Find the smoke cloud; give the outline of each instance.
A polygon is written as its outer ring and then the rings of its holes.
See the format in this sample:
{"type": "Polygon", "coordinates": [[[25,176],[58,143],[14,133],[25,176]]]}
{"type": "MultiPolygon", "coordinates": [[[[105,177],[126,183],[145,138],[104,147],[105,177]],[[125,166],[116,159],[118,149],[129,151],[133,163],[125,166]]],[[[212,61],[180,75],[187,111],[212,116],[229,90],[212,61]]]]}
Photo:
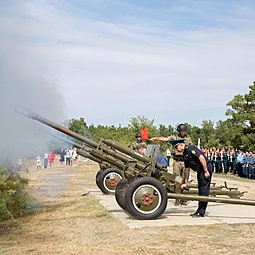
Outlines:
{"type": "Polygon", "coordinates": [[[38,154],[42,155],[48,149],[48,145],[51,138],[43,132],[46,128],[48,132],[50,128],[33,120],[26,118],[14,112],[15,106],[20,104],[46,118],[60,124],[67,119],[65,114],[66,110],[64,99],[61,93],[61,86],[56,75],[54,73],[54,68],[49,62],[47,68],[43,65],[40,54],[34,54],[28,55],[30,49],[24,49],[20,43],[16,44],[0,41],[0,82],[1,86],[0,101],[0,117],[1,121],[0,128],[0,164],[4,164],[7,160],[12,160],[18,157],[34,157],[38,154]]]}

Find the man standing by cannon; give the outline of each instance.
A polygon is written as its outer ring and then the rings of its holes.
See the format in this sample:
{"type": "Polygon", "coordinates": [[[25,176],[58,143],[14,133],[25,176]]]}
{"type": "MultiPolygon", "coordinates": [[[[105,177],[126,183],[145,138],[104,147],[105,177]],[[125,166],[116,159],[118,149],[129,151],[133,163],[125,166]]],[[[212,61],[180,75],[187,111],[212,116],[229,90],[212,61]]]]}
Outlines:
{"type": "MultiPolygon", "coordinates": [[[[180,139],[184,139],[184,143],[187,145],[191,145],[192,143],[191,139],[187,134],[187,126],[184,124],[179,124],[177,127],[178,135],[173,135],[166,137],[154,137],[149,140],[153,141],[157,141],[168,142],[172,140],[180,139]]],[[[175,147],[171,153],[173,157],[173,173],[182,177],[183,177],[184,171],[185,166],[184,168],[183,152],[177,151],[175,147]]],[[[185,205],[188,203],[185,201],[183,201],[179,199],[176,199],[174,204],[177,206],[180,205],[185,205]]]]}
{"type": "MultiPolygon", "coordinates": [[[[198,190],[198,195],[209,196],[210,191],[210,187],[212,175],[212,166],[210,161],[206,157],[203,152],[196,147],[192,145],[185,145],[183,138],[178,140],[171,140],[170,143],[175,147],[177,151],[182,152],[185,166],[184,173],[184,184],[181,185],[182,189],[188,186],[188,181],[190,172],[190,168],[191,169],[197,172],[198,190]]],[[[198,207],[195,213],[191,214],[192,217],[204,217],[208,202],[198,201],[198,207]]]]}

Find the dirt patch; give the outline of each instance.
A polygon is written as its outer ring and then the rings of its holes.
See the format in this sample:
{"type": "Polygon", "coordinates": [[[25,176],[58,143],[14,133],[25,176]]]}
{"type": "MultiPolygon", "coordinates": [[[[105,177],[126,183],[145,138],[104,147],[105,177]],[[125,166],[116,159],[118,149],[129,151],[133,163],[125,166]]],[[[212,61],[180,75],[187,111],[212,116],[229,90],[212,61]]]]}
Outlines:
{"type": "MultiPolygon", "coordinates": [[[[192,226],[173,226],[147,227],[136,229],[130,229],[117,219],[100,204],[98,199],[87,191],[97,189],[94,178],[99,167],[95,164],[75,167],[62,167],[58,166],[50,169],[42,170],[30,169],[28,176],[30,180],[29,192],[31,196],[31,201],[26,215],[18,219],[15,223],[5,222],[0,225],[0,254],[6,255],[41,254],[100,254],[150,254],[209,254],[253,254],[255,250],[255,224],[224,224],[192,226]]],[[[225,179],[231,186],[235,186],[242,190],[246,190],[250,193],[245,194],[245,198],[255,199],[255,181],[241,179],[234,176],[218,176],[214,175],[213,180],[221,185],[225,179]]]]}

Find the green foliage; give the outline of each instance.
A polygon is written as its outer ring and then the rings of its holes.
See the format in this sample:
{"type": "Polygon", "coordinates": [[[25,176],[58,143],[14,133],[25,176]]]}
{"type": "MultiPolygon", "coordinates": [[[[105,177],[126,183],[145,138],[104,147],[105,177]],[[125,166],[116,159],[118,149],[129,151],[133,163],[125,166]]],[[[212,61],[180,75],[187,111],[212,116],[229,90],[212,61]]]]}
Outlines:
{"type": "Polygon", "coordinates": [[[231,132],[227,132],[232,134],[229,138],[235,146],[238,144],[250,150],[254,150],[255,130],[255,81],[252,83],[254,84],[249,86],[250,91],[246,94],[242,95],[239,94],[234,96],[234,98],[226,104],[232,108],[227,110],[226,115],[230,117],[228,121],[231,132]]]}
{"type": "Polygon", "coordinates": [[[227,106],[231,106],[233,108],[227,110],[226,115],[232,117],[232,118],[236,123],[240,125],[245,129],[246,129],[246,133],[255,133],[255,85],[255,81],[252,83],[254,84],[249,86],[250,90],[247,94],[243,95],[237,94],[234,98],[234,99],[227,103],[227,106]]]}
{"type": "Polygon", "coordinates": [[[137,118],[133,117],[129,120],[130,122],[131,123],[127,126],[132,129],[133,129],[134,132],[136,132],[140,131],[143,127],[147,127],[149,129],[153,129],[155,128],[154,123],[154,119],[152,120],[150,120],[143,116],[139,116],[135,117],[137,118]]]}
{"type": "Polygon", "coordinates": [[[241,143],[240,143],[244,149],[251,151],[254,151],[255,149],[255,135],[253,134],[247,134],[241,137],[241,143]]]}
{"type": "Polygon", "coordinates": [[[20,215],[25,207],[27,199],[27,195],[25,191],[25,189],[28,183],[28,180],[24,178],[20,177],[19,173],[7,171],[7,169],[0,165],[0,221],[11,218],[15,218],[15,216],[20,215]]]}
{"type": "Polygon", "coordinates": [[[201,138],[201,129],[198,127],[194,126],[190,126],[189,128],[188,126],[188,133],[190,136],[194,145],[197,145],[198,139],[200,138],[202,142],[201,146],[206,146],[204,142],[201,138]]]}
{"type": "Polygon", "coordinates": [[[86,123],[83,118],[78,119],[80,120],[72,119],[68,122],[68,126],[71,130],[84,136],[90,136],[90,135],[87,124],[86,123]]]}
{"type": "Polygon", "coordinates": [[[130,124],[128,126],[131,132],[129,133],[130,135],[129,139],[129,143],[133,142],[135,138],[135,134],[139,132],[141,132],[142,128],[147,128],[147,129],[149,133],[150,137],[152,137],[157,134],[157,129],[155,125],[154,124],[154,118],[153,120],[149,120],[149,119],[143,116],[139,116],[135,117],[137,118],[133,117],[129,120],[130,122],[130,124]]]}

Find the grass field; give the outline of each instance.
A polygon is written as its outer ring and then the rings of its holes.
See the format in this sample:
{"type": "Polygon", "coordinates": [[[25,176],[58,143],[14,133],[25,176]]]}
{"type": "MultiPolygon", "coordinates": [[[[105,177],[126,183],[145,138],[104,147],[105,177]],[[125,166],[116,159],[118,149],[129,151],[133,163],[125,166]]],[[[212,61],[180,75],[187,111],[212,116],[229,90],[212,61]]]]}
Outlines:
{"type": "MultiPolygon", "coordinates": [[[[150,227],[135,229],[129,229],[115,218],[101,205],[97,199],[90,194],[86,195],[88,189],[96,189],[95,176],[98,169],[97,164],[72,167],[64,167],[58,166],[44,170],[36,170],[34,166],[30,166],[29,173],[25,173],[31,181],[29,187],[30,201],[25,214],[14,222],[10,220],[0,224],[0,255],[18,255],[31,254],[35,255],[48,254],[82,254],[95,255],[102,254],[131,255],[188,254],[192,255],[207,254],[255,254],[255,224],[227,224],[192,226],[150,227]]],[[[241,179],[229,176],[214,176],[215,180],[226,180],[232,185],[240,186],[249,191],[249,198],[255,198],[255,181],[241,179]]]]}

